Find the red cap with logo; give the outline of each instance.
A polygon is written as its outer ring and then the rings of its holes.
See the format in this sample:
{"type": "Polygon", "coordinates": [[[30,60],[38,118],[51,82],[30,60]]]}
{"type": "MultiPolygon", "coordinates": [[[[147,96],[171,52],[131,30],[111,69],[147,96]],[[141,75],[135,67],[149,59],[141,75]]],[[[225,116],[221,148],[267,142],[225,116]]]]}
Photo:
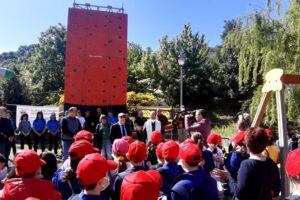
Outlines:
{"type": "Polygon", "coordinates": [[[269,129],[265,129],[265,132],[268,137],[269,137],[273,136],[273,132],[269,129]]]}
{"type": "Polygon", "coordinates": [[[75,141],[71,146],[69,150],[70,159],[72,160],[76,160],[77,159],[82,158],[87,155],[95,152],[99,152],[99,150],[98,148],[94,148],[91,143],[86,140],[78,140],[80,141],[75,141]]]}
{"type": "Polygon", "coordinates": [[[186,143],[184,144],[188,143],[195,144],[195,141],[193,139],[189,138],[185,139],[183,143],[186,143]]]}
{"type": "Polygon", "coordinates": [[[130,161],[135,162],[141,162],[145,160],[147,156],[147,149],[146,144],[140,141],[135,141],[129,145],[129,149],[127,155],[127,157],[130,161]]]}
{"type": "Polygon", "coordinates": [[[286,170],[287,174],[291,177],[296,177],[299,173],[300,175],[300,148],[297,149],[292,151],[288,153],[287,159],[286,162],[286,170]]]}
{"type": "Polygon", "coordinates": [[[124,136],[121,138],[125,140],[129,143],[127,144],[131,144],[133,142],[133,138],[130,136],[124,136]]]}
{"type": "Polygon", "coordinates": [[[74,141],[84,140],[88,140],[86,141],[92,142],[93,140],[93,134],[91,132],[84,130],[82,130],[80,131],[76,134],[74,139],[76,140],[74,141]]]}
{"type": "Polygon", "coordinates": [[[245,139],[245,135],[246,135],[244,131],[238,131],[238,133],[234,136],[229,139],[237,144],[243,144],[245,139]]]}
{"type": "Polygon", "coordinates": [[[178,159],[179,150],[179,146],[174,140],[170,140],[170,141],[164,143],[164,144],[162,148],[162,154],[163,158],[167,160],[168,161],[176,161],[177,157],[178,159]]]}
{"type": "Polygon", "coordinates": [[[125,177],[122,183],[121,190],[120,199],[123,200],[154,200],[158,199],[160,193],[160,189],[162,186],[163,181],[161,176],[158,172],[154,170],[150,170],[146,172],[141,170],[130,174],[126,176],[125,177]]]}
{"type": "Polygon", "coordinates": [[[213,133],[212,133],[208,136],[207,141],[208,144],[213,144],[218,145],[216,144],[221,144],[222,140],[222,138],[219,134],[213,133]]]}
{"type": "Polygon", "coordinates": [[[187,163],[195,163],[195,164],[200,162],[201,160],[202,162],[202,153],[198,146],[196,144],[192,144],[190,143],[181,146],[179,155],[180,159],[181,159],[187,163]]]}
{"type": "Polygon", "coordinates": [[[150,140],[152,144],[156,144],[156,145],[162,142],[163,137],[161,132],[159,131],[153,131],[151,135],[151,140],[150,140]]]}
{"type": "Polygon", "coordinates": [[[101,154],[97,153],[93,153],[85,156],[79,163],[77,169],[77,178],[82,184],[86,186],[95,184],[102,178],[106,176],[107,172],[108,172],[117,168],[117,163],[111,160],[106,160],[101,154]]]}
{"type": "Polygon", "coordinates": [[[159,144],[158,143],[156,150],[156,154],[157,158],[159,158],[163,159],[162,152],[162,148],[164,144],[163,142],[159,144]]]}
{"type": "Polygon", "coordinates": [[[35,173],[39,168],[41,166],[46,164],[46,162],[40,158],[36,152],[32,150],[21,150],[17,155],[14,161],[15,167],[16,175],[19,176],[29,175],[35,173]]]}

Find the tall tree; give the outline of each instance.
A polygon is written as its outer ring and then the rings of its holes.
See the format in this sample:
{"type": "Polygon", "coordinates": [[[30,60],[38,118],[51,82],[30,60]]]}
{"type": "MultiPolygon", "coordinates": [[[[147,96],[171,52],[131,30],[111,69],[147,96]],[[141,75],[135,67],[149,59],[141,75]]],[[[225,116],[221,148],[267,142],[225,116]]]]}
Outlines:
{"type": "Polygon", "coordinates": [[[28,63],[24,67],[22,71],[23,76],[26,77],[26,81],[28,88],[30,88],[31,93],[30,93],[33,103],[37,105],[52,104],[58,101],[59,95],[63,93],[64,83],[64,71],[65,59],[66,37],[66,29],[63,25],[59,24],[56,26],[52,26],[47,30],[41,33],[38,44],[33,54],[29,59],[28,63]]]}
{"type": "Polygon", "coordinates": [[[197,33],[193,34],[190,24],[187,24],[180,35],[170,40],[166,35],[160,41],[160,46],[157,53],[158,57],[158,63],[160,74],[160,87],[168,104],[175,106],[179,104],[180,89],[180,69],[178,63],[178,57],[181,51],[186,54],[187,59],[183,68],[183,87],[184,105],[187,107],[193,107],[197,103],[209,102],[211,98],[211,87],[209,79],[211,72],[207,62],[208,60],[208,48],[203,35],[197,33]]]}

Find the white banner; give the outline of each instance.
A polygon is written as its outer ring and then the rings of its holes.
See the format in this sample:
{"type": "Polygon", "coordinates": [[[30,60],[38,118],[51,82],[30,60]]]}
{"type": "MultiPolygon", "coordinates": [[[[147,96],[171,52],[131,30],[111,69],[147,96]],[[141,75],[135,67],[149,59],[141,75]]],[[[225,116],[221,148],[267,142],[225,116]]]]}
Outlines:
{"type": "Polygon", "coordinates": [[[56,114],[56,118],[58,121],[59,115],[59,107],[55,106],[31,106],[21,105],[17,105],[16,110],[16,123],[17,127],[18,127],[20,120],[21,115],[25,112],[28,114],[29,119],[28,119],[31,123],[31,125],[36,118],[36,115],[38,111],[42,111],[43,113],[44,118],[47,122],[50,118],[50,114],[54,112],[56,114]]]}

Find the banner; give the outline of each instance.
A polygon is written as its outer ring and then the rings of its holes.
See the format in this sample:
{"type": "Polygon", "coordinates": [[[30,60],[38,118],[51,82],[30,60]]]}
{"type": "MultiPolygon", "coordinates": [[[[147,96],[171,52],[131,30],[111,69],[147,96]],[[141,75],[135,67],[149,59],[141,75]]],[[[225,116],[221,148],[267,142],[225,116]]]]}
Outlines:
{"type": "Polygon", "coordinates": [[[50,118],[50,114],[54,112],[56,115],[56,119],[60,118],[59,117],[59,107],[53,106],[33,106],[17,105],[16,110],[16,123],[17,127],[18,127],[20,120],[20,118],[23,113],[27,113],[28,115],[28,119],[31,123],[31,126],[36,117],[36,115],[38,111],[42,111],[43,113],[44,118],[47,122],[50,118]]]}

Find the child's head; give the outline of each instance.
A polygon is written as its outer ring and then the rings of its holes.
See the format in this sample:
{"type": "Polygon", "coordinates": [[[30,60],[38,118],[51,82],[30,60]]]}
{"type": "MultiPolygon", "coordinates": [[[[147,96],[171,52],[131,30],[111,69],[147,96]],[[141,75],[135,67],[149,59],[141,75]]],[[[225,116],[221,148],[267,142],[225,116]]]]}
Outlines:
{"type": "Polygon", "coordinates": [[[286,170],[287,174],[291,180],[293,180],[295,183],[300,184],[300,150],[299,148],[297,149],[292,151],[288,153],[288,154],[286,162],[286,170]]]}
{"type": "Polygon", "coordinates": [[[179,156],[181,160],[183,169],[187,172],[197,168],[199,164],[202,160],[202,152],[199,148],[198,145],[191,143],[186,143],[182,145],[181,144],[179,156]]]}
{"type": "Polygon", "coordinates": [[[164,163],[164,159],[162,155],[162,148],[164,144],[165,143],[161,143],[157,145],[156,152],[156,156],[159,162],[164,163]]]}
{"type": "Polygon", "coordinates": [[[131,163],[131,164],[139,166],[143,164],[142,163],[147,157],[147,149],[146,144],[140,141],[135,141],[129,145],[129,149],[127,155],[127,157],[131,163]]]}
{"type": "Polygon", "coordinates": [[[178,158],[179,150],[179,146],[174,140],[170,140],[170,141],[164,143],[164,145],[162,147],[162,155],[165,161],[168,162],[176,162],[178,158]]]}
{"type": "Polygon", "coordinates": [[[215,133],[212,133],[208,136],[207,141],[207,142],[210,148],[213,149],[218,145],[221,144],[222,140],[222,137],[219,135],[215,133]]]}

